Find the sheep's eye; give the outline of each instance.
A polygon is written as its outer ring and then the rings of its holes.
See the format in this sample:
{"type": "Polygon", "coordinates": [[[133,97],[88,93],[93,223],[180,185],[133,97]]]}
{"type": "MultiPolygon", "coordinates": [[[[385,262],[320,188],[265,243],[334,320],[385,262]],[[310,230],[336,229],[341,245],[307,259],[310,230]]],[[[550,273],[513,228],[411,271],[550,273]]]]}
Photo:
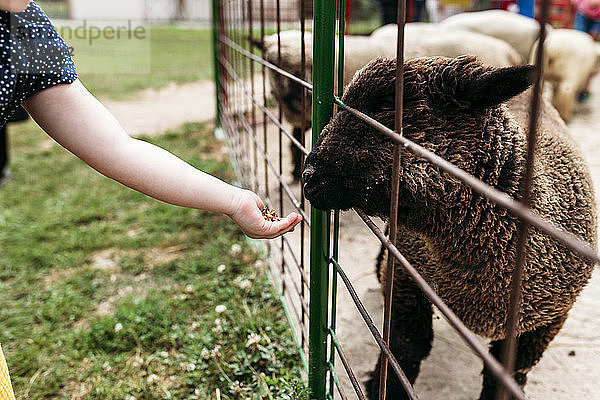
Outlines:
{"type": "Polygon", "coordinates": [[[382,110],[390,111],[395,110],[395,96],[394,94],[390,94],[383,97],[381,101],[381,106],[382,110]]]}

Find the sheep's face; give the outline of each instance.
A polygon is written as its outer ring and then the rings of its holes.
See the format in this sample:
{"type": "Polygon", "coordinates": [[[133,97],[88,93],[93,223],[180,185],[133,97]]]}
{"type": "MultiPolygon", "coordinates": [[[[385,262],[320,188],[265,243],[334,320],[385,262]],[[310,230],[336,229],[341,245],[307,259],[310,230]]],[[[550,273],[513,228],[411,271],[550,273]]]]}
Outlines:
{"type": "MultiPolygon", "coordinates": [[[[491,110],[504,101],[526,89],[530,84],[532,66],[503,68],[484,67],[472,57],[463,56],[455,59],[432,57],[410,60],[404,67],[404,98],[403,131],[405,137],[445,158],[471,173],[475,171],[482,152],[478,147],[491,110]]],[[[317,209],[346,209],[357,207],[369,214],[384,217],[388,216],[393,158],[393,145],[391,140],[344,109],[337,113],[324,129],[316,145],[306,159],[304,174],[306,196],[317,209]]],[[[430,212],[425,208],[445,203],[460,195],[458,182],[427,162],[404,150],[401,157],[400,213],[418,218],[430,212]]],[[[345,104],[370,116],[393,129],[395,117],[395,86],[396,62],[392,59],[375,59],[356,74],[346,90],[342,100],[345,104]]]]}

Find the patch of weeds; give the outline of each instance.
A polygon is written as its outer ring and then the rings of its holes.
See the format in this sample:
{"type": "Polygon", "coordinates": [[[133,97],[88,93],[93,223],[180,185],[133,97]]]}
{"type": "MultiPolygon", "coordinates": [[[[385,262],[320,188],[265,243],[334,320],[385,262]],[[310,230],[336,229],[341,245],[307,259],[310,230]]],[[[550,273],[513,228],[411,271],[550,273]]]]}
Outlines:
{"type": "MultiPolygon", "coordinates": [[[[17,397],[31,399],[209,399],[219,390],[222,399],[305,399],[301,364],[279,300],[266,277],[262,260],[254,253],[235,224],[228,219],[211,213],[169,206],[150,199],[98,175],[65,151],[40,145],[45,138],[28,125],[21,125],[11,166],[15,178],[2,187],[0,199],[0,305],[0,340],[7,356],[17,397]]],[[[223,144],[215,139],[209,125],[189,124],[153,141],[200,168],[231,182],[234,175],[220,151],[223,144]]]]}

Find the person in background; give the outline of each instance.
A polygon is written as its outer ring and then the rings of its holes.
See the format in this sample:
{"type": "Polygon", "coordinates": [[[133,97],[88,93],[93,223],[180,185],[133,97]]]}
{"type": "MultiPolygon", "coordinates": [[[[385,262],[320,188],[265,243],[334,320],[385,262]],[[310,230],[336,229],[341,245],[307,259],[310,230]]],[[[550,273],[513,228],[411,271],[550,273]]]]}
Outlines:
{"type": "MultiPolygon", "coordinates": [[[[62,40],[44,12],[33,2],[26,0],[0,0],[0,61],[3,69],[0,73],[0,127],[22,105],[42,129],[56,141],[100,173],[136,190],[161,201],[179,206],[206,210],[228,215],[250,238],[274,238],[293,230],[302,218],[295,212],[278,221],[266,221],[261,212],[265,207],[261,199],[254,193],[228,184],[217,178],[196,169],[170,153],[156,146],[130,137],[106,108],[89,92],[79,80],[66,43],[62,40]]],[[[5,361],[0,347],[0,399],[14,399],[5,361]]]]}
{"type": "Polygon", "coordinates": [[[600,0],[573,0],[573,2],[576,12],[573,29],[585,32],[591,35],[596,41],[600,35],[600,0]]]}

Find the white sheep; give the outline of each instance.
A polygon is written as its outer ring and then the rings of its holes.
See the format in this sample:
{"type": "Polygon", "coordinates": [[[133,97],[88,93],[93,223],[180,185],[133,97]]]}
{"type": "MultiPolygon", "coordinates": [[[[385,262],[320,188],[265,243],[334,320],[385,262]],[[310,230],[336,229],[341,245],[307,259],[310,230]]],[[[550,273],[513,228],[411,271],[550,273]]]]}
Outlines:
{"type": "MultiPolygon", "coordinates": [[[[452,16],[444,20],[439,23],[440,27],[447,30],[464,30],[483,34],[497,38],[506,42],[519,52],[524,60],[528,60],[532,48],[539,36],[539,23],[535,20],[516,13],[502,10],[488,10],[482,11],[463,13],[452,16]]],[[[547,31],[549,32],[553,29],[547,24],[547,31]]]]}
{"type": "MultiPolygon", "coordinates": [[[[463,55],[474,55],[485,65],[498,67],[519,65],[524,63],[525,59],[510,45],[504,41],[486,35],[468,31],[459,31],[447,30],[439,24],[415,23],[410,23],[405,25],[405,60],[426,56],[436,56],[457,57],[463,55]]],[[[371,35],[372,40],[396,43],[397,38],[397,24],[388,24],[374,31],[371,35]]]]}
{"type": "MultiPolygon", "coordinates": [[[[547,24],[547,37],[545,43],[544,72],[544,80],[553,85],[552,103],[564,120],[568,121],[571,117],[577,95],[580,91],[584,90],[591,77],[597,72],[600,64],[600,51],[590,36],[584,33],[568,29],[553,29],[547,24]]],[[[539,24],[536,20],[511,12],[500,10],[489,10],[459,14],[448,18],[438,24],[445,30],[468,31],[482,33],[503,40],[510,44],[527,60],[534,64],[536,56],[537,42],[539,35],[539,24]]]]}
{"type": "MultiPolygon", "coordinates": [[[[552,97],[552,103],[564,120],[568,121],[571,117],[578,93],[585,90],[591,77],[598,72],[600,65],[600,47],[589,34],[571,29],[556,29],[549,34],[544,43],[544,80],[552,85],[553,92],[552,97]]],[[[535,63],[537,45],[537,41],[531,52],[530,62],[535,63]]]]}

